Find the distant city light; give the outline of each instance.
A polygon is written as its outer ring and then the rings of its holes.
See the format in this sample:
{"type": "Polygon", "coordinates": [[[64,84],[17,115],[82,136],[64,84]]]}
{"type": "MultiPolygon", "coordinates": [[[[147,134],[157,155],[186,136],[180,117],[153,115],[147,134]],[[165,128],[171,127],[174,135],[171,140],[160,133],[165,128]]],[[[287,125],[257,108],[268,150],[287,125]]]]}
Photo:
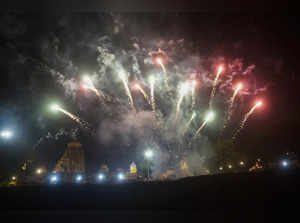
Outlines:
{"type": "Polygon", "coordinates": [[[232,167],[231,163],[230,165],[229,163],[228,168],[231,169],[232,167]]]}
{"type": "Polygon", "coordinates": [[[241,160],[240,165],[243,166],[244,164],[243,160],[242,162],[241,160]]]}
{"type": "Polygon", "coordinates": [[[219,166],[219,170],[222,171],[223,169],[222,165],[220,168],[219,166]]]}
{"type": "Polygon", "coordinates": [[[16,180],[16,176],[12,176],[11,180],[12,179],[14,182],[16,180]]]}

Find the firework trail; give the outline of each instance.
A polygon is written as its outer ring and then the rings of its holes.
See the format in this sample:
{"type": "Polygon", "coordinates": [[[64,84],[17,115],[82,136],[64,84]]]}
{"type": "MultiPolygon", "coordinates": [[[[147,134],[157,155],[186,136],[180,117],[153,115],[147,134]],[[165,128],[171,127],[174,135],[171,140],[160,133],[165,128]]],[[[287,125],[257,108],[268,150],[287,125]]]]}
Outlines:
{"type": "Polygon", "coordinates": [[[192,110],[194,108],[196,100],[195,97],[196,82],[196,80],[193,80],[192,83],[192,110]]]}
{"type": "Polygon", "coordinates": [[[214,117],[214,113],[213,112],[209,112],[206,116],[204,121],[203,123],[198,129],[194,135],[194,138],[196,138],[199,133],[204,127],[207,123],[207,122],[211,121],[214,117]]]}
{"type": "Polygon", "coordinates": [[[198,129],[194,135],[194,138],[197,137],[197,136],[204,126],[206,125],[207,121],[206,119],[203,123],[198,129]]]}
{"type": "Polygon", "coordinates": [[[185,95],[186,95],[188,89],[188,85],[189,84],[185,83],[181,85],[180,92],[179,100],[178,100],[176,108],[176,115],[175,119],[177,120],[180,109],[180,106],[185,95]]]}
{"type": "Polygon", "coordinates": [[[142,88],[139,84],[135,84],[135,86],[134,87],[140,91],[143,95],[145,99],[148,103],[149,104],[151,105],[151,103],[147,94],[142,88]]]}
{"type": "Polygon", "coordinates": [[[120,75],[120,77],[123,83],[127,95],[129,100],[129,104],[133,111],[136,111],[136,109],[135,109],[131,93],[126,80],[125,73],[121,72],[120,75]]]}
{"type": "Polygon", "coordinates": [[[165,81],[165,84],[167,88],[168,89],[169,89],[167,77],[166,70],[162,61],[162,58],[158,57],[155,59],[157,64],[159,64],[162,69],[165,76],[165,80],[164,78],[165,81]]]}
{"type": "Polygon", "coordinates": [[[227,117],[225,118],[224,125],[223,129],[225,129],[231,117],[233,112],[232,110],[235,98],[240,90],[242,89],[243,85],[240,83],[239,83],[236,88],[231,98],[230,97],[229,105],[227,113],[227,117]]]}
{"type": "Polygon", "coordinates": [[[262,104],[261,100],[260,102],[259,100],[250,110],[249,112],[245,114],[244,118],[241,123],[240,126],[234,134],[232,138],[234,140],[239,132],[242,130],[246,122],[250,116],[254,111],[256,108],[261,106],[262,104]]]}
{"type": "Polygon", "coordinates": [[[153,112],[155,112],[155,102],[154,91],[154,87],[155,79],[152,75],[150,78],[150,88],[151,102],[153,112]]]}
{"type": "Polygon", "coordinates": [[[209,108],[211,108],[213,99],[215,95],[217,83],[221,72],[223,71],[223,67],[221,66],[219,66],[218,71],[213,83],[213,86],[210,98],[209,104],[209,108]]]}
{"type": "Polygon", "coordinates": [[[51,109],[54,111],[59,111],[63,113],[68,116],[68,117],[76,122],[80,125],[86,128],[88,128],[88,123],[84,121],[83,121],[78,117],[75,115],[74,115],[71,113],[63,109],[57,105],[52,105],[51,109]]]}
{"type": "Polygon", "coordinates": [[[195,112],[193,112],[191,117],[187,123],[184,129],[183,134],[184,135],[188,129],[196,115],[195,112]]]}
{"type": "Polygon", "coordinates": [[[105,97],[102,91],[96,89],[90,78],[88,76],[84,76],[83,79],[84,85],[83,83],[83,88],[86,89],[93,91],[97,96],[100,100],[104,99],[105,97]]]}

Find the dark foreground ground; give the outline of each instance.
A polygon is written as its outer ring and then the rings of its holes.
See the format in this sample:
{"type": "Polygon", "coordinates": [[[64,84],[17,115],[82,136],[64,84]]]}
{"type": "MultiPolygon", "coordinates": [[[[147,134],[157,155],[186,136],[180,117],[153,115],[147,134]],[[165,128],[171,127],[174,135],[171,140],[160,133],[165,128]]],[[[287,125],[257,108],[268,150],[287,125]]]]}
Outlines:
{"type": "Polygon", "coordinates": [[[235,174],[215,176],[206,176],[187,178],[171,182],[159,182],[104,185],[51,185],[4,188],[0,188],[0,219],[9,218],[14,223],[16,218],[33,222],[143,222],[190,222],[268,222],[274,222],[279,219],[286,223],[296,215],[297,219],[293,222],[299,222],[299,203],[297,187],[297,179],[300,175],[299,170],[277,170],[279,171],[250,174],[235,174]]]}

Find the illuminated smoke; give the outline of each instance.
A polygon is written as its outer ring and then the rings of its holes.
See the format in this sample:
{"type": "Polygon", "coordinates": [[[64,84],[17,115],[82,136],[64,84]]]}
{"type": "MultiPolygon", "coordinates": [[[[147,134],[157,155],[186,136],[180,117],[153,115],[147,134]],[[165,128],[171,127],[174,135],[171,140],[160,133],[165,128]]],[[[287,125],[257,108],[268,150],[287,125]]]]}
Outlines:
{"type": "Polygon", "coordinates": [[[188,90],[189,85],[187,84],[189,83],[185,83],[183,84],[182,84],[180,89],[178,103],[177,101],[176,112],[176,117],[175,119],[177,120],[180,109],[180,104],[181,106],[182,101],[188,90]]]}

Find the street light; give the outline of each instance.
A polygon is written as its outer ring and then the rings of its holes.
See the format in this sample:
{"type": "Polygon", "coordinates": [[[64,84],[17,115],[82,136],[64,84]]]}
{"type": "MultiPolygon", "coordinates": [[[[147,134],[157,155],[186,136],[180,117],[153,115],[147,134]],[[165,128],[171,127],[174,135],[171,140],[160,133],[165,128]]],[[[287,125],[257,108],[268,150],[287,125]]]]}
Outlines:
{"type": "Polygon", "coordinates": [[[147,159],[151,159],[153,155],[153,151],[152,150],[149,150],[145,151],[145,156],[147,159]]]}
{"type": "Polygon", "coordinates": [[[102,181],[104,178],[104,174],[100,173],[98,176],[98,180],[102,181]]]}
{"type": "Polygon", "coordinates": [[[77,183],[81,182],[83,178],[82,175],[81,176],[80,174],[76,176],[76,181],[77,183]]]}
{"type": "Polygon", "coordinates": [[[118,176],[117,176],[120,181],[124,180],[125,177],[123,173],[119,173],[118,176]]]}
{"type": "Polygon", "coordinates": [[[287,167],[288,166],[288,162],[285,160],[283,160],[281,164],[282,164],[283,167],[287,167]]]}
{"type": "Polygon", "coordinates": [[[11,180],[12,179],[14,182],[16,180],[16,176],[12,176],[11,180]]]}
{"type": "Polygon", "coordinates": [[[150,178],[150,161],[153,156],[153,151],[151,150],[146,150],[144,156],[145,154],[145,157],[148,161],[148,176],[147,177],[149,181],[150,178]]]}
{"type": "Polygon", "coordinates": [[[0,134],[2,138],[8,139],[12,137],[13,133],[9,130],[3,130],[3,132],[2,130],[0,134]]]}
{"type": "Polygon", "coordinates": [[[243,160],[242,162],[241,160],[240,165],[243,166],[244,164],[243,160]]]}
{"type": "Polygon", "coordinates": [[[50,178],[50,182],[55,184],[56,182],[57,184],[58,179],[57,175],[52,175],[50,178]]]}

